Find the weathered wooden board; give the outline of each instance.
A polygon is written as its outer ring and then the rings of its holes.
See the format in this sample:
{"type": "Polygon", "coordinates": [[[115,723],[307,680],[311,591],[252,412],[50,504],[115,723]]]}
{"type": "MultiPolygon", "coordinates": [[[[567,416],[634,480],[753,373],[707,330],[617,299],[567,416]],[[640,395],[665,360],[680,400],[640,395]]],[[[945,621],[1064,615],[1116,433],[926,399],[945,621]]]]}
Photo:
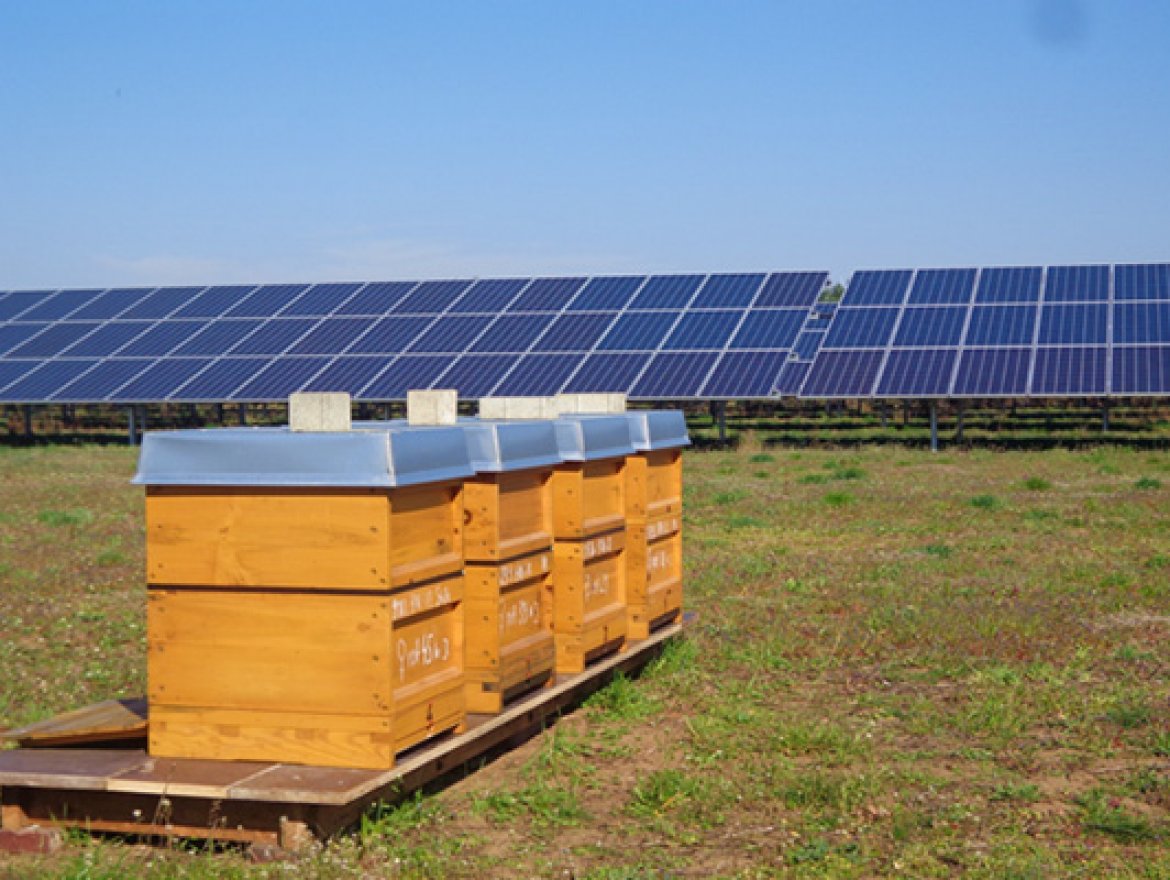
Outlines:
{"type": "Polygon", "coordinates": [[[23,748],[65,746],[73,744],[116,742],[145,738],[147,727],[147,701],[141,698],[106,701],[66,713],[22,727],[0,732],[0,738],[16,742],[23,748]]]}
{"type": "Polygon", "coordinates": [[[464,483],[464,551],[466,560],[472,562],[499,562],[535,552],[549,546],[552,539],[551,469],[495,474],[482,474],[464,483]]]}
{"type": "Polygon", "coordinates": [[[553,532],[557,539],[579,540],[622,527],[625,521],[625,475],[626,459],[622,457],[581,463],[562,464],[554,471],[552,484],[553,506],[553,532]]]}

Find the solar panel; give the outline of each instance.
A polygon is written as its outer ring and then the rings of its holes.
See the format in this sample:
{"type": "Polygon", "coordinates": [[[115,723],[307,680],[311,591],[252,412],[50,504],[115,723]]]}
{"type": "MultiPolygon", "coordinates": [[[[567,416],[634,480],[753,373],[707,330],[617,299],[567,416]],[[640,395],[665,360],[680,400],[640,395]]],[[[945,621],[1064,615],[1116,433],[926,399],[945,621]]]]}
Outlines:
{"type": "Polygon", "coordinates": [[[1093,266],[1057,266],[1048,268],[1044,291],[1044,302],[1071,302],[1104,301],[1109,300],[1109,267],[1101,265],[1093,266]]]}
{"type": "Polygon", "coordinates": [[[255,286],[244,285],[210,287],[171,314],[174,318],[212,318],[221,317],[234,308],[243,306],[250,294],[255,290],[255,286]]]}
{"type": "Polygon", "coordinates": [[[451,364],[451,358],[447,356],[403,355],[395,360],[361,392],[363,397],[370,400],[382,400],[405,399],[409,390],[431,388],[432,384],[451,364]]]}
{"type": "Polygon", "coordinates": [[[534,280],[517,298],[510,307],[512,312],[527,311],[560,311],[586,283],[586,278],[543,278],[534,280]]]}
{"type": "Polygon", "coordinates": [[[108,290],[90,299],[80,308],[71,314],[70,318],[74,320],[107,320],[118,316],[139,302],[152,292],[154,288],[118,288],[108,290]]]}
{"type": "Polygon", "coordinates": [[[62,355],[80,357],[106,357],[112,355],[152,326],[152,322],[130,321],[117,321],[99,325],[96,330],[63,350],[62,355]]]}
{"type": "Polygon", "coordinates": [[[418,286],[416,282],[388,282],[386,283],[372,283],[363,286],[336,308],[334,314],[341,316],[379,316],[387,314],[413,290],[418,286]]]}
{"type": "Polygon", "coordinates": [[[1170,264],[1148,264],[1144,265],[1119,265],[1115,267],[1115,284],[1114,299],[1119,300],[1170,300],[1170,264]]]}
{"type": "Polygon", "coordinates": [[[691,308],[699,309],[708,308],[746,308],[751,305],[762,285],[766,276],[762,274],[721,274],[709,276],[706,283],[701,287],[691,304],[691,308]]]}
{"type": "Polygon", "coordinates": [[[321,317],[332,315],[342,307],[363,285],[355,283],[328,283],[313,285],[307,290],[283,308],[278,314],[282,317],[321,317]]]}
{"type": "Polygon", "coordinates": [[[513,370],[502,380],[493,393],[500,396],[544,396],[558,393],[564,383],[579,364],[580,358],[574,355],[554,354],[529,354],[520,359],[513,370]]]}
{"type": "Polygon", "coordinates": [[[427,281],[421,283],[397,304],[396,311],[402,313],[437,314],[444,311],[471,285],[470,281],[427,281]]]}
{"type": "Polygon", "coordinates": [[[1030,393],[1034,396],[1076,396],[1105,394],[1106,388],[1107,349],[1102,346],[1076,348],[1070,347],[1037,349],[1030,393]]]}
{"type": "Polygon", "coordinates": [[[234,392],[229,399],[241,401],[269,401],[286,399],[290,394],[300,391],[313,377],[330,363],[331,359],[327,357],[285,357],[277,357],[261,372],[234,392]]]}
{"type": "Polygon", "coordinates": [[[636,351],[654,350],[658,346],[674,325],[677,319],[676,314],[656,312],[627,312],[618,318],[610,330],[598,345],[598,349],[609,351],[619,350],[636,351]]]}
{"type": "Polygon", "coordinates": [[[398,354],[406,350],[412,341],[420,335],[432,322],[432,318],[418,317],[385,317],[373,323],[369,330],[349,347],[348,352],[358,354],[398,354]]]}
{"type": "Polygon", "coordinates": [[[476,313],[497,314],[505,309],[529,283],[526,279],[489,279],[477,281],[452,307],[450,311],[454,313],[476,313]]]}
{"type": "Polygon", "coordinates": [[[614,312],[583,314],[564,314],[556,318],[535,346],[535,351],[590,351],[613,323],[616,316],[614,312]]]}
{"type": "Polygon", "coordinates": [[[35,336],[9,352],[8,356],[14,358],[43,358],[52,357],[94,331],[99,325],[93,322],[61,323],[50,325],[35,336]]]}
{"type": "Polygon", "coordinates": [[[453,363],[440,379],[442,386],[457,389],[461,396],[472,397],[488,396],[503,377],[517,362],[515,355],[487,355],[465,354],[453,363]]]}
{"type": "Polygon", "coordinates": [[[16,324],[0,325],[0,356],[24,343],[44,330],[49,325],[45,323],[37,323],[35,324],[16,324]]]}
{"type": "Polygon", "coordinates": [[[304,284],[277,284],[258,287],[252,294],[238,301],[223,314],[228,317],[268,318],[273,316],[307,290],[310,285],[304,284]]]}
{"type": "Polygon", "coordinates": [[[1170,387],[1170,345],[1150,346],[1149,345],[1115,348],[1113,355],[1113,366],[1112,389],[1113,393],[1127,395],[1165,395],[1170,387]]]}
{"type": "Polygon", "coordinates": [[[743,313],[736,311],[709,311],[707,312],[690,312],[683,314],[679,322],[662,345],[662,349],[674,351],[710,349],[718,350],[725,347],[738,327],[743,313]]]}
{"type": "Polygon", "coordinates": [[[338,358],[317,374],[303,387],[305,391],[335,392],[346,392],[354,397],[387,367],[388,359],[381,357],[357,356],[343,356],[338,358]]]}
{"type": "Polygon", "coordinates": [[[448,316],[437,321],[411,345],[410,351],[421,353],[444,353],[459,354],[464,352],[487,328],[492,319],[481,316],[472,317],[466,316],[448,316]]]}
{"type": "Polygon", "coordinates": [[[64,290],[49,297],[20,316],[22,320],[33,321],[62,319],[86,305],[98,296],[103,291],[99,290],[64,290]]]}
{"type": "Polygon", "coordinates": [[[1042,267],[992,267],[981,271],[975,298],[976,303],[1030,303],[1039,301],[1043,272],[1042,267]]]}
{"type": "Polygon", "coordinates": [[[175,349],[177,355],[201,355],[216,356],[229,350],[258,328],[262,322],[255,319],[242,319],[232,320],[224,319],[207,323],[186,342],[175,349]]]}
{"type": "Polygon", "coordinates": [[[793,346],[793,353],[799,360],[811,361],[822,346],[825,335],[825,331],[815,331],[806,329],[797,338],[793,346]]]}
{"type": "Polygon", "coordinates": [[[972,309],[965,342],[966,346],[990,346],[1031,345],[1035,332],[1037,309],[1035,305],[997,305],[993,306],[977,306],[972,309]]]}
{"type": "Polygon", "coordinates": [[[129,382],[117,390],[109,399],[121,402],[146,402],[172,399],[172,394],[212,363],[210,358],[164,358],[153,363],[129,382]]]}
{"type": "Polygon", "coordinates": [[[951,379],[958,353],[957,349],[917,349],[913,350],[899,349],[890,352],[875,391],[875,397],[934,397],[947,396],[950,388],[951,379]]]}
{"type": "Polygon", "coordinates": [[[1108,344],[1108,304],[1099,304],[1076,304],[1044,305],[1041,310],[1038,342],[1043,345],[1051,344],[1066,345],[1108,344]]]}
{"type": "Polygon", "coordinates": [[[900,314],[897,308],[874,308],[842,309],[838,311],[828,331],[824,344],[826,348],[883,348],[887,346],[900,314]]]}
{"type": "Polygon", "coordinates": [[[330,355],[345,351],[370,328],[370,321],[359,318],[327,318],[318,323],[315,327],[298,340],[289,350],[289,354],[316,355],[330,355]]]}
{"type": "Polygon", "coordinates": [[[191,401],[202,401],[215,402],[229,398],[233,392],[266,366],[269,361],[261,358],[223,358],[213,362],[190,381],[183,385],[172,395],[172,399],[191,401]]]}
{"type": "Polygon", "coordinates": [[[908,299],[908,304],[968,304],[971,300],[976,278],[976,269],[922,270],[916,274],[908,299]]]}
{"type": "Polygon", "coordinates": [[[1113,342],[1123,344],[1162,342],[1170,341],[1170,302],[1134,302],[1130,301],[1114,304],[1113,342]]]}
{"type": "Polygon", "coordinates": [[[801,361],[794,361],[790,360],[783,366],[775,384],[774,391],[776,395],[784,397],[795,397],[799,395],[805,383],[812,363],[801,361]]]}
{"type": "Polygon", "coordinates": [[[151,327],[119,351],[120,356],[135,357],[160,357],[168,355],[185,342],[203,326],[201,322],[189,321],[155,322],[151,327]]]}
{"type": "Polygon", "coordinates": [[[632,354],[594,353],[585,359],[578,370],[565,385],[563,390],[568,393],[600,392],[630,388],[649,362],[652,356],[644,353],[632,354]]]}
{"type": "Polygon", "coordinates": [[[23,314],[47,301],[53,293],[48,291],[37,291],[33,292],[21,291],[12,291],[4,300],[0,301],[0,320],[9,320],[16,319],[23,320],[23,314]]]}
{"type": "Polygon", "coordinates": [[[862,271],[855,274],[847,289],[848,302],[849,306],[870,305],[900,305],[904,302],[913,274],[910,270],[883,270],[881,271],[862,271]]]}
{"type": "Polygon", "coordinates": [[[771,395],[787,358],[786,352],[766,351],[749,352],[739,351],[725,354],[712,372],[706,383],[700,390],[701,396],[713,398],[766,398],[771,395]]]}
{"type": "Polygon", "coordinates": [[[957,346],[961,341],[969,310],[964,307],[908,307],[903,312],[893,340],[893,347],[924,347],[957,346]]]}
{"type": "Polygon", "coordinates": [[[176,287],[158,289],[141,298],[132,306],[118,316],[124,319],[160,319],[168,316],[180,308],[193,297],[204,289],[203,287],[176,287]]]}
{"type": "Polygon", "coordinates": [[[43,362],[38,366],[25,374],[19,380],[7,385],[0,394],[0,400],[22,403],[46,400],[55,390],[77,378],[96,364],[96,360],[88,359],[60,360],[43,362]]]}
{"type": "Polygon", "coordinates": [[[1033,352],[1028,348],[970,348],[961,352],[953,392],[954,396],[983,397],[1011,397],[1026,396],[1028,391],[1028,378],[1033,352]]]}
{"type": "Polygon", "coordinates": [[[747,312],[729,347],[739,349],[781,349],[793,346],[807,319],[807,311],[792,309],[770,309],[766,310],[752,310],[747,312]]]}
{"type": "Polygon", "coordinates": [[[757,308],[780,307],[807,307],[809,303],[816,300],[828,280],[828,272],[790,272],[770,274],[754,304],[757,308]]]}
{"type": "Polygon", "coordinates": [[[632,390],[632,397],[656,399],[683,399],[697,397],[719,355],[712,352],[697,353],[660,353],[655,355],[632,390]]]}
{"type": "Polygon", "coordinates": [[[30,370],[30,366],[28,362],[17,362],[0,360],[0,393],[6,387],[28,375],[30,370]]]}
{"type": "Polygon", "coordinates": [[[635,298],[630,302],[630,308],[641,310],[675,310],[685,308],[704,281],[705,275],[669,275],[667,276],[656,276],[649,279],[635,298]]]}
{"type": "Polygon", "coordinates": [[[229,350],[229,354],[246,355],[278,355],[288,351],[296,342],[307,334],[319,322],[315,319],[307,318],[284,319],[279,318],[263,322],[255,331],[229,350]]]}
{"type": "Polygon", "coordinates": [[[551,314],[525,314],[523,315],[503,315],[490,326],[470,347],[470,352],[495,353],[503,352],[522,353],[528,350],[554,319],[551,314]]]}
{"type": "Polygon", "coordinates": [[[50,396],[51,400],[81,402],[105,400],[123,385],[148,368],[154,362],[144,359],[127,360],[123,359],[114,359],[99,362],[90,370],[73,381],[63,384],[61,388],[50,396]]]}
{"type": "Polygon", "coordinates": [[[644,276],[632,276],[628,277],[595,277],[589,281],[568,306],[569,311],[601,311],[614,310],[625,306],[646,280],[644,276]]]}
{"type": "Polygon", "coordinates": [[[884,350],[857,350],[833,351],[821,349],[801,390],[801,397],[818,398],[863,398],[871,395],[884,358],[884,350]]]}

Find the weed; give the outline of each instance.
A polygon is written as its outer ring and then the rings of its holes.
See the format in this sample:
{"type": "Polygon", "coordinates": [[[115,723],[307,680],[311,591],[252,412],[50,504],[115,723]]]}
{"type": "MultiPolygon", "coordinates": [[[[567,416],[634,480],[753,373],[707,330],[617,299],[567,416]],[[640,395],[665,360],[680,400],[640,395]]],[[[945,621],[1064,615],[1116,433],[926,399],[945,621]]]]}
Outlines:
{"type": "Polygon", "coordinates": [[[844,481],[859,480],[866,478],[866,472],[862,469],[858,467],[843,467],[835,470],[832,475],[832,479],[844,481]]]}
{"type": "Polygon", "coordinates": [[[927,555],[941,559],[947,559],[953,554],[952,548],[944,544],[931,544],[924,547],[924,551],[927,555]]]}
{"type": "Polygon", "coordinates": [[[1141,477],[1135,484],[1135,488],[1142,490],[1157,490],[1161,488],[1162,484],[1159,479],[1151,477],[1141,477]]]}
{"type": "Polygon", "coordinates": [[[726,506],[731,505],[743,500],[748,496],[745,490],[737,490],[721,492],[714,495],[712,499],[713,503],[720,506],[726,506]]]}
{"type": "Polygon", "coordinates": [[[1108,709],[1105,714],[1106,718],[1113,723],[1123,728],[1132,729],[1145,725],[1149,722],[1151,715],[1150,707],[1143,702],[1138,702],[1126,700],[1116,704],[1108,709]]]}
{"type": "Polygon", "coordinates": [[[830,507],[843,507],[851,504],[856,500],[852,494],[845,492],[831,492],[825,494],[822,499],[825,504],[830,507]]]}
{"type": "Polygon", "coordinates": [[[635,786],[627,810],[632,815],[642,817],[659,816],[668,811],[682,806],[701,797],[705,788],[698,780],[675,769],[663,769],[652,773],[635,786]]]}
{"type": "Polygon", "coordinates": [[[109,549],[101,552],[96,558],[97,565],[104,567],[110,567],[124,564],[128,561],[126,556],[118,550],[109,549]]]}
{"type": "Polygon", "coordinates": [[[829,475],[818,473],[811,473],[800,476],[796,482],[803,485],[820,485],[827,484],[830,480],[829,475]]]}
{"type": "Polygon", "coordinates": [[[580,803],[575,791],[546,784],[535,784],[516,791],[495,791],[479,797],[473,801],[473,809],[498,824],[512,824],[523,817],[538,827],[559,827],[575,825],[589,817],[580,803]]]}
{"type": "Polygon", "coordinates": [[[610,684],[595,693],[585,701],[585,705],[607,717],[629,721],[644,718],[659,711],[659,704],[634,682],[619,672],[610,684]]]}
{"type": "Polygon", "coordinates": [[[749,461],[754,464],[772,463],[776,461],[775,456],[769,453],[756,453],[749,456],[749,461]]]}
{"type": "Polygon", "coordinates": [[[1102,833],[1127,843],[1153,840],[1163,836],[1148,821],[1125,810],[1117,800],[1108,798],[1102,790],[1096,788],[1076,798],[1076,802],[1082,811],[1082,824],[1087,830],[1102,833]]]}
{"type": "Polygon", "coordinates": [[[765,528],[768,524],[763,520],[752,516],[740,514],[733,514],[727,518],[726,523],[727,527],[732,530],[755,528],[765,528]]]}
{"type": "Polygon", "coordinates": [[[996,787],[990,795],[990,800],[997,801],[1031,802],[1038,800],[1040,793],[1039,787],[1031,783],[1018,783],[1016,784],[1004,784],[996,787]]]}
{"type": "Polygon", "coordinates": [[[1002,508],[1002,503],[996,496],[989,494],[981,494],[971,498],[968,502],[970,506],[980,510],[993,511],[1002,508]]]}
{"type": "Polygon", "coordinates": [[[1023,484],[1024,488],[1030,491],[1046,491],[1051,489],[1052,483],[1044,478],[1036,476],[1031,476],[1024,480],[1023,484]]]}
{"type": "Polygon", "coordinates": [[[83,508],[60,510],[52,509],[40,511],[37,515],[37,520],[43,524],[58,527],[69,527],[86,525],[93,521],[93,512],[83,508]]]}

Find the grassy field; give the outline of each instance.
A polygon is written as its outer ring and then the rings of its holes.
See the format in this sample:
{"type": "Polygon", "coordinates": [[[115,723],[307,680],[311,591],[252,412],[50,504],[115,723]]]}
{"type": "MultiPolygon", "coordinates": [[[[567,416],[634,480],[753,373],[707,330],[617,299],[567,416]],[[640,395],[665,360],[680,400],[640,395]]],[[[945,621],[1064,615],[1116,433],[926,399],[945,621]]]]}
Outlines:
{"type": "MultiPolygon", "coordinates": [[[[793,877],[1170,878],[1170,455],[1115,447],[1083,451],[931,453],[887,445],[850,451],[763,449],[749,438],[738,451],[690,453],[687,458],[687,605],[699,615],[689,634],[639,679],[618,681],[542,735],[438,793],[368,814],[360,828],[297,864],[250,865],[242,853],[204,853],[71,838],[63,853],[46,860],[0,856],[0,877],[554,877],[558,878],[793,877]]],[[[141,490],[128,485],[134,452],[119,448],[0,449],[0,671],[0,726],[19,724],[99,699],[144,691],[141,490]]]]}

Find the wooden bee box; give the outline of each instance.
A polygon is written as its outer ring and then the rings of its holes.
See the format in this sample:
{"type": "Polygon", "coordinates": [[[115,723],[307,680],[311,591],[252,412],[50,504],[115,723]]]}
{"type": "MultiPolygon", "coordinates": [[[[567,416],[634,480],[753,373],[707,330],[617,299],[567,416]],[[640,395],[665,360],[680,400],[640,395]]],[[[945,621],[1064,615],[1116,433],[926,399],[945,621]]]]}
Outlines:
{"type": "Polygon", "coordinates": [[[680,619],[682,602],[682,541],[681,514],[669,514],[645,523],[635,522],[628,526],[628,580],[629,636],[634,639],[646,639],[651,631],[680,619]]]}
{"type": "Polygon", "coordinates": [[[558,540],[554,546],[553,595],[553,627],[556,650],[556,668],[558,673],[580,673],[589,662],[624,645],[627,633],[626,532],[621,528],[582,540],[558,540]]]}
{"type": "Polygon", "coordinates": [[[556,468],[552,477],[553,532],[556,540],[579,540],[624,527],[626,515],[625,457],[618,457],[590,461],[566,463],[556,468]]]}
{"type": "Polygon", "coordinates": [[[462,433],[454,429],[426,432],[372,428],[364,430],[306,433],[270,429],[167,432],[146,437],[135,481],[146,485],[147,639],[151,754],[155,756],[261,761],[375,769],[392,767],[397,752],[465,723],[463,660],[463,481],[472,474],[462,433]]]}
{"type": "Polygon", "coordinates": [[[421,585],[382,592],[257,590],[151,589],[148,598],[148,645],[149,749],[152,756],[259,761],[373,769],[393,767],[395,754],[443,731],[461,728],[465,722],[463,663],[463,578],[456,575],[421,585]]]}
{"type": "Polygon", "coordinates": [[[682,454],[680,449],[668,448],[641,452],[628,457],[626,475],[627,520],[633,522],[643,522],[671,515],[682,515],[682,454]]]}
{"type": "Polygon", "coordinates": [[[552,467],[503,473],[482,473],[466,482],[464,489],[464,556],[468,561],[496,563],[552,547],[552,467]]]}
{"type": "Polygon", "coordinates": [[[466,696],[468,712],[499,713],[509,700],[534,688],[553,683],[555,669],[552,624],[552,582],[553,554],[551,546],[519,558],[497,563],[469,562],[466,569],[466,696]]]}

